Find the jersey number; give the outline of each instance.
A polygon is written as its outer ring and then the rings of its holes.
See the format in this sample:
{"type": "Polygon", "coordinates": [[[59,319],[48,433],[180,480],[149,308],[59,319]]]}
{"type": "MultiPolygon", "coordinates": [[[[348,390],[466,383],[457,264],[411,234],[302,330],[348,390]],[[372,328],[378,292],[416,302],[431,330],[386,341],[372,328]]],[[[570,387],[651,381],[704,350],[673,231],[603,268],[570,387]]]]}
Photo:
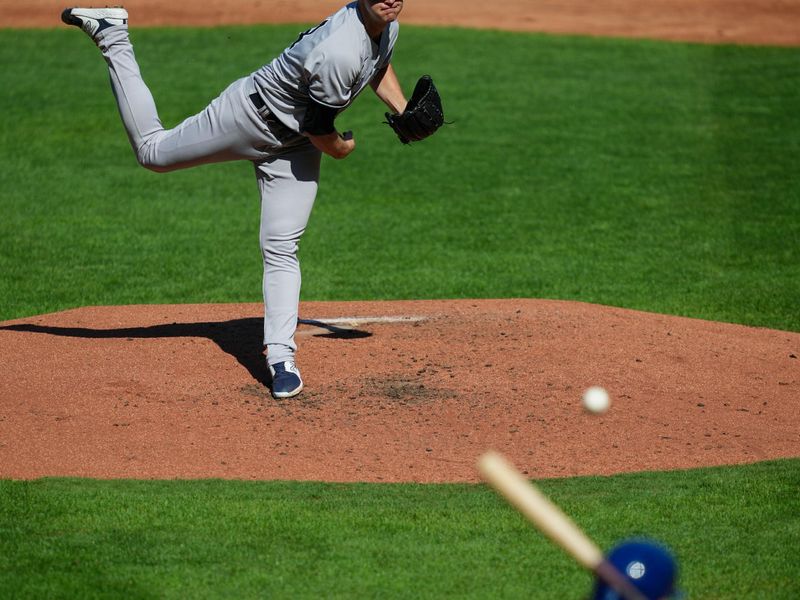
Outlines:
{"type": "Polygon", "coordinates": [[[299,43],[305,36],[309,35],[317,30],[326,24],[328,19],[326,19],[318,25],[307,30],[307,31],[303,32],[299,35],[297,39],[290,47],[290,49],[299,43]]]}

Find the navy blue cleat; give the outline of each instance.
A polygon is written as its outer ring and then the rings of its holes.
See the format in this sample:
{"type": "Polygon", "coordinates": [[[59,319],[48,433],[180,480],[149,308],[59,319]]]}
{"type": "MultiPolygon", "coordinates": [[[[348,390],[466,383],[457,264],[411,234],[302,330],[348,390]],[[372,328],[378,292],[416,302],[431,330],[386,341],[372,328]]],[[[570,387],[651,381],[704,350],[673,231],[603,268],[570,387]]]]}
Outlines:
{"type": "Polygon", "coordinates": [[[113,8],[68,8],[63,11],[61,17],[62,21],[66,24],[75,26],[80,28],[85,32],[97,43],[97,35],[109,27],[128,24],[128,13],[123,7],[115,7],[113,8]]]}
{"type": "Polygon", "coordinates": [[[295,396],[301,392],[303,388],[303,383],[298,369],[293,361],[284,361],[269,366],[270,372],[272,376],[272,395],[276,398],[287,398],[295,396]]]}

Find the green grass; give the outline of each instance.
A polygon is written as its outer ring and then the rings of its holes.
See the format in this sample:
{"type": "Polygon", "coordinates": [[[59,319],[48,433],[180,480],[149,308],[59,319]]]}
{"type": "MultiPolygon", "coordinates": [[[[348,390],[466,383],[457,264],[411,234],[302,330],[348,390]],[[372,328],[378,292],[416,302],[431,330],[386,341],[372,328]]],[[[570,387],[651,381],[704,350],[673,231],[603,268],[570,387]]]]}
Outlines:
{"type": "MultiPolygon", "coordinates": [[[[269,482],[178,482],[48,479],[29,482],[0,480],[0,596],[26,598],[59,597],[183,598],[187,597],[378,598],[584,598],[592,579],[490,490],[483,485],[384,485],[269,482]]],[[[741,467],[540,481],[540,487],[605,549],[627,537],[646,534],[667,542],[681,561],[681,584],[691,598],[796,598],[800,591],[799,562],[793,546],[800,534],[796,494],[800,481],[800,460],[783,460],[741,467]]]]}
{"type": "MultiPolygon", "coordinates": [[[[381,105],[367,94],[340,118],[339,129],[354,129],[359,147],[345,162],[324,161],[322,188],[302,249],[305,300],[534,297],[572,299],[667,313],[800,331],[800,89],[796,84],[800,50],[593,39],[404,27],[394,63],[408,92],[419,74],[431,72],[442,90],[450,126],[423,144],[403,148],[383,124],[381,105]]],[[[486,489],[479,486],[384,486],[274,483],[41,480],[32,482],[0,481],[0,597],[502,597],[581,598],[591,580],[486,489]]],[[[64,28],[51,31],[0,31],[0,115],[0,320],[93,304],[259,301],[258,198],[251,165],[236,162],[158,176],[138,167],[125,138],[97,49],[78,32],[64,28]]],[[[605,547],[622,537],[641,532],[662,539],[677,550],[690,598],[797,598],[798,460],[745,467],[542,482],[544,489],[605,547]]],[[[168,127],[199,110],[229,82],[259,67],[295,39],[299,27],[234,27],[208,30],[133,30],[138,57],[168,127]]]]}
{"type": "MultiPolygon", "coordinates": [[[[325,161],[318,202],[301,247],[305,300],[485,297],[536,297],[569,299],[800,331],[800,138],[800,88],[795,85],[800,50],[593,39],[404,27],[394,62],[408,92],[418,74],[431,72],[440,86],[451,126],[418,146],[402,147],[382,120],[383,109],[369,92],[339,119],[338,126],[355,131],[359,147],[345,162],[325,161]]],[[[138,168],[121,127],[98,50],[77,31],[65,28],[54,31],[0,31],[2,75],[0,154],[3,162],[0,233],[0,320],[89,304],[260,301],[260,257],[257,246],[258,198],[251,165],[241,162],[160,175],[138,168]]],[[[138,57],[168,127],[198,111],[231,81],[259,67],[295,38],[298,26],[132,31],[138,57]]]]}

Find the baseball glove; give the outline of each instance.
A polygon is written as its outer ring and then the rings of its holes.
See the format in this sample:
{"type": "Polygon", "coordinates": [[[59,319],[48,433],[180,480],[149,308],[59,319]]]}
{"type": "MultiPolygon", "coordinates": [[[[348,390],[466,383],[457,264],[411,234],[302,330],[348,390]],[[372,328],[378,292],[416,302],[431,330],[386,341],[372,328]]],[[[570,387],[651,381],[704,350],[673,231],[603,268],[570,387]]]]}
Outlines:
{"type": "Polygon", "coordinates": [[[440,95],[430,76],[426,75],[418,80],[410,100],[404,112],[400,114],[394,114],[386,113],[386,122],[395,132],[400,140],[404,144],[421,140],[435,133],[444,122],[444,118],[440,95]]]}

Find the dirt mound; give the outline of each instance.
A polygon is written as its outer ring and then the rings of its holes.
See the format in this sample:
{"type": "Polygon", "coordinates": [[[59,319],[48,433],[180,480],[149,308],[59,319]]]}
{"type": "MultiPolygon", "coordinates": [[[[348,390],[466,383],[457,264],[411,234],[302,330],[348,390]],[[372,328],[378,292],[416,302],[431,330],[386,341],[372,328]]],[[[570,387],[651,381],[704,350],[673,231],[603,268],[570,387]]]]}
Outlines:
{"type": "Polygon", "coordinates": [[[298,358],[307,388],[297,399],[275,401],[265,389],[266,369],[260,350],[262,305],[139,306],[84,308],[0,324],[0,361],[5,367],[0,387],[0,477],[27,478],[62,475],[104,478],[207,478],[447,482],[476,480],[475,458],[489,447],[507,453],[531,478],[731,464],[800,455],[800,416],[795,403],[800,391],[800,334],[665,316],[574,302],[526,300],[348,303],[302,303],[298,358]],[[614,398],[611,410],[601,417],[583,413],[578,398],[588,385],[604,385],[614,398]]]}

